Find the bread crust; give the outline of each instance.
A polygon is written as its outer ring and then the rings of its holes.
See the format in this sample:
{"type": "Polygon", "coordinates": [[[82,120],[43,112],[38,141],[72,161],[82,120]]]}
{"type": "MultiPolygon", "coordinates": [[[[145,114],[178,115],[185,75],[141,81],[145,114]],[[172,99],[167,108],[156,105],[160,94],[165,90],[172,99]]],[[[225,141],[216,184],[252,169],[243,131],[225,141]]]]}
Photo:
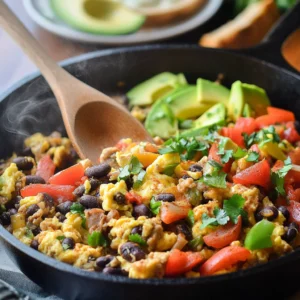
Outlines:
{"type": "Polygon", "coordinates": [[[220,48],[226,48],[237,49],[250,47],[258,44],[263,39],[267,32],[271,29],[275,22],[279,19],[280,15],[276,3],[272,0],[266,0],[257,2],[250,5],[234,19],[213,31],[202,36],[199,42],[200,45],[205,47],[220,48]]]}

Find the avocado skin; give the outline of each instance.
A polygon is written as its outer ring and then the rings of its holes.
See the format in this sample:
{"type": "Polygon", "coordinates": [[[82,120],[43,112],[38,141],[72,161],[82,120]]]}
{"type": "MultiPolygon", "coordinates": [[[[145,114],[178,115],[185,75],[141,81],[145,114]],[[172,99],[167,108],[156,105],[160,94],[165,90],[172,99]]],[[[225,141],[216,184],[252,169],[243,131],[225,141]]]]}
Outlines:
{"type": "MultiPolygon", "coordinates": [[[[100,19],[95,16],[92,16],[87,13],[85,5],[89,2],[85,0],[51,0],[50,4],[54,12],[59,18],[72,27],[77,29],[81,31],[87,32],[92,34],[111,35],[123,35],[135,32],[144,24],[146,17],[131,10],[125,7],[125,6],[117,8],[118,3],[113,3],[107,4],[112,6],[114,5],[116,6],[115,10],[119,9],[119,13],[118,18],[114,17],[115,14],[111,14],[118,22],[110,24],[108,23],[115,20],[109,19],[109,13],[108,17],[100,19]],[[120,23],[120,15],[124,16],[124,20],[120,23]]],[[[110,10],[115,8],[109,8],[106,10],[110,10]]]]}

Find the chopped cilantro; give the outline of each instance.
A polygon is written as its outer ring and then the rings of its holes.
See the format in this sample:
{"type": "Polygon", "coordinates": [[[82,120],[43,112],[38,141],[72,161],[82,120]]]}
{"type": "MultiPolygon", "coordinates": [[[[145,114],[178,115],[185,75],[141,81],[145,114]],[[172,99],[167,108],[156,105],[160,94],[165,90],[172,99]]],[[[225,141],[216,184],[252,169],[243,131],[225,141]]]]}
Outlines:
{"type": "Polygon", "coordinates": [[[146,174],[146,171],[145,170],[141,170],[136,179],[133,186],[134,189],[138,188],[140,185],[141,187],[141,185],[146,174]]]}
{"type": "Polygon", "coordinates": [[[130,234],[129,237],[129,241],[136,243],[142,246],[146,246],[147,244],[145,240],[138,234],[137,233],[135,234],[130,234]]]}
{"type": "Polygon", "coordinates": [[[290,158],[288,157],[284,162],[284,166],[280,169],[278,171],[272,172],[271,176],[271,180],[274,185],[277,192],[279,194],[283,196],[287,195],[286,194],[284,187],[284,179],[288,172],[292,167],[292,163],[290,158]]]}
{"type": "Polygon", "coordinates": [[[34,237],[33,233],[31,232],[33,231],[28,228],[26,228],[25,236],[28,238],[33,239],[34,237]]]}
{"type": "Polygon", "coordinates": [[[194,224],[195,223],[194,214],[193,210],[189,210],[187,218],[187,221],[190,227],[192,227],[194,224]]]}
{"type": "Polygon", "coordinates": [[[243,149],[239,147],[233,155],[233,158],[238,159],[242,158],[247,155],[247,150],[243,150],[243,149]]]}
{"type": "Polygon", "coordinates": [[[127,165],[123,168],[122,168],[118,177],[119,180],[125,180],[130,177],[129,165],[127,165]]]}
{"type": "Polygon", "coordinates": [[[229,200],[225,200],[224,199],[223,208],[227,215],[234,224],[237,224],[239,215],[241,215],[244,220],[247,218],[247,214],[246,211],[243,210],[243,205],[244,207],[245,200],[242,196],[238,194],[234,194],[229,200]]]}
{"type": "Polygon", "coordinates": [[[62,246],[63,250],[65,251],[71,248],[71,246],[69,244],[65,243],[63,243],[62,246]]]}
{"type": "Polygon", "coordinates": [[[246,157],[246,161],[251,162],[258,162],[259,158],[259,153],[254,151],[250,151],[250,154],[249,152],[247,159],[246,157]]]}
{"type": "Polygon", "coordinates": [[[221,138],[219,143],[218,146],[218,152],[217,154],[221,156],[221,162],[223,163],[227,163],[229,161],[233,154],[233,150],[225,150],[225,146],[228,140],[228,138],[221,138]]]}
{"type": "Polygon", "coordinates": [[[81,216],[82,220],[81,226],[86,229],[86,218],[84,212],[85,209],[84,208],[80,203],[73,203],[70,209],[70,212],[73,214],[79,214],[81,216]]]}
{"type": "Polygon", "coordinates": [[[131,174],[137,175],[137,174],[143,170],[143,166],[140,162],[137,157],[133,156],[132,157],[130,163],[130,170],[131,174]]]}
{"type": "Polygon", "coordinates": [[[202,223],[200,227],[202,229],[206,227],[212,225],[210,226],[225,225],[229,220],[229,218],[224,210],[219,208],[215,208],[213,212],[214,216],[213,218],[210,218],[205,212],[202,216],[202,223]]]}
{"type": "Polygon", "coordinates": [[[202,236],[198,236],[200,237],[197,237],[193,239],[188,242],[188,246],[193,249],[196,249],[198,246],[203,245],[204,242],[202,236]]]}
{"type": "Polygon", "coordinates": [[[178,164],[177,162],[176,164],[172,164],[167,166],[162,172],[162,173],[166,175],[171,176],[174,174],[174,171],[178,164]]]}
{"type": "Polygon", "coordinates": [[[244,141],[246,145],[247,148],[251,147],[251,146],[256,140],[256,134],[255,132],[249,135],[246,133],[242,133],[243,137],[244,137],[244,141]]]}
{"type": "Polygon", "coordinates": [[[226,178],[227,174],[225,172],[219,171],[219,172],[214,171],[212,174],[203,175],[202,180],[206,185],[213,187],[220,188],[226,188],[226,178]]]}
{"type": "Polygon", "coordinates": [[[152,197],[151,201],[150,202],[150,209],[154,215],[157,215],[159,212],[161,204],[161,201],[157,201],[156,202],[155,197],[152,197]]]}
{"type": "Polygon", "coordinates": [[[208,162],[212,167],[213,165],[214,169],[218,171],[222,169],[222,165],[217,162],[213,160],[209,160],[208,162]]]}
{"type": "Polygon", "coordinates": [[[92,246],[93,247],[101,246],[106,247],[108,245],[107,241],[102,233],[103,232],[95,231],[91,233],[93,234],[89,234],[88,237],[88,245],[92,246]]]}
{"type": "Polygon", "coordinates": [[[221,159],[222,163],[226,163],[232,158],[233,154],[233,150],[225,150],[224,153],[225,151],[224,155],[222,155],[221,159]]]}
{"type": "Polygon", "coordinates": [[[65,236],[60,236],[56,237],[57,240],[61,241],[65,239],[65,236]]]}

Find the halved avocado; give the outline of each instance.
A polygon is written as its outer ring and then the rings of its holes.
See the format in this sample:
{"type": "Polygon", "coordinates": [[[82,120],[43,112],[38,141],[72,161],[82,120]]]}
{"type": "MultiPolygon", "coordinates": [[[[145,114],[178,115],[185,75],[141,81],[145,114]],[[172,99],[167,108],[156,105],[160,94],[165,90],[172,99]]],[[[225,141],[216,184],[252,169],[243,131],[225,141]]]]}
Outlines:
{"type": "Polygon", "coordinates": [[[185,78],[183,79],[182,75],[176,75],[169,72],[163,72],[139,84],[130,90],[127,94],[129,101],[130,106],[136,105],[143,106],[150,105],[154,102],[170,92],[176,87],[186,84],[185,78]]]}
{"type": "Polygon", "coordinates": [[[96,34],[109,35],[119,35],[128,34],[137,31],[142,26],[145,21],[145,16],[130,9],[120,3],[112,1],[79,0],[51,0],[51,4],[54,11],[58,17],[71,26],[80,30],[83,31],[96,34]]]}
{"type": "Polygon", "coordinates": [[[230,93],[229,89],[228,89],[224,86],[215,82],[214,82],[200,78],[197,81],[197,93],[198,101],[201,103],[211,103],[212,105],[220,102],[227,103],[229,99],[230,93]]]}
{"type": "Polygon", "coordinates": [[[242,116],[245,117],[251,117],[253,116],[253,112],[249,104],[247,102],[244,106],[242,116]]]}
{"type": "Polygon", "coordinates": [[[194,127],[199,128],[210,126],[217,124],[219,124],[225,121],[226,113],[226,109],[224,103],[219,103],[213,106],[197,119],[194,122],[194,127]]]}
{"type": "Polygon", "coordinates": [[[230,118],[234,121],[235,121],[240,117],[242,116],[243,108],[244,110],[245,100],[243,92],[242,82],[241,81],[237,81],[232,84],[231,89],[230,96],[228,104],[228,114],[230,118]]]}
{"type": "Polygon", "coordinates": [[[209,104],[199,103],[197,100],[197,90],[195,85],[189,85],[181,88],[177,93],[173,93],[167,97],[166,97],[165,101],[169,106],[172,110],[176,118],[183,119],[187,119],[197,117],[203,113],[213,105],[209,104]]]}

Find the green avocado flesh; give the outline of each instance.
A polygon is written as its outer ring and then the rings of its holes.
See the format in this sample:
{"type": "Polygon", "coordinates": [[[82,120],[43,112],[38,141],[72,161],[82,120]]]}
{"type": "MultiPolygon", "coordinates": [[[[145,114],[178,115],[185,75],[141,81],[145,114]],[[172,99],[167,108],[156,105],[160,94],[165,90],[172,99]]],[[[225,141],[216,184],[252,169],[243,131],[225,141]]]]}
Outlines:
{"type": "Polygon", "coordinates": [[[229,89],[228,89],[222,85],[219,84],[211,81],[200,78],[197,81],[197,93],[198,101],[201,103],[208,103],[215,104],[220,102],[227,103],[229,99],[230,93],[229,89]]]}
{"type": "Polygon", "coordinates": [[[109,1],[81,0],[51,0],[52,7],[57,16],[69,25],[79,30],[95,34],[110,35],[119,35],[128,34],[137,31],[142,26],[145,21],[145,17],[138,13],[117,2],[109,1]]]}
{"type": "Polygon", "coordinates": [[[182,86],[187,84],[186,80],[183,74],[176,75],[168,72],[164,72],[157,75],[139,84],[129,91],[126,95],[128,97],[130,106],[138,105],[141,106],[145,106],[150,105],[177,87],[182,86]]]}

